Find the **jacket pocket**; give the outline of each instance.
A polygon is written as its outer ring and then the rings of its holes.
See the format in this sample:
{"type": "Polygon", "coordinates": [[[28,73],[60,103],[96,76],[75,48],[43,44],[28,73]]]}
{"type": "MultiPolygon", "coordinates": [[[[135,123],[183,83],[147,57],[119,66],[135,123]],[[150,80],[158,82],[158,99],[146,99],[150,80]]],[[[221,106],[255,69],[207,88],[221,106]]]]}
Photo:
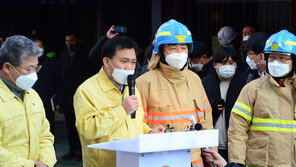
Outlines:
{"type": "Polygon", "coordinates": [[[2,131],[2,146],[13,146],[15,145],[15,141],[22,141],[23,139],[28,137],[27,123],[25,114],[20,113],[16,113],[13,117],[7,117],[5,121],[4,119],[1,123],[2,131]]]}
{"type": "Polygon", "coordinates": [[[250,139],[249,142],[248,140],[247,147],[246,164],[252,166],[263,167],[267,167],[268,163],[268,152],[269,138],[267,137],[263,138],[250,139]]]}

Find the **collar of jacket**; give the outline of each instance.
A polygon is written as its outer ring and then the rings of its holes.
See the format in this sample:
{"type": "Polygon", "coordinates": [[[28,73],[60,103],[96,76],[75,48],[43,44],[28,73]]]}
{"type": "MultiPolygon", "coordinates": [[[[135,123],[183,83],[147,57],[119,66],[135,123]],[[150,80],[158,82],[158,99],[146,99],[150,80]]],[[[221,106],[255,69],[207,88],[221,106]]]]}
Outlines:
{"type": "Polygon", "coordinates": [[[188,65],[186,65],[182,71],[174,67],[172,67],[168,65],[164,64],[161,62],[159,62],[159,68],[160,70],[163,74],[166,79],[175,84],[179,84],[185,82],[186,78],[187,80],[188,65]]]}
{"type": "MultiPolygon", "coordinates": [[[[284,78],[284,83],[285,87],[289,86],[290,85],[294,85],[295,88],[296,86],[295,79],[295,75],[294,73],[293,77],[290,77],[284,78]]],[[[266,72],[265,73],[267,77],[268,77],[269,81],[277,87],[281,87],[277,81],[269,74],[266,72]]]]}
{"type": "Polygon", "coordinates": [[[115,86],[107,75],[104,69],[104,66],[103,66],[97,75],[97,79],[100,84],[101,87],[104,92],[114,89],[118,90],[119,91],[116,86],[115,86]]]}
{"type": "Polygon", "coordinates": [[[157,54],[152,53],[152,55],[148,65],[148,69],[152,69],[156,68],[157,64],[158,64],[160,59],[160,55],[159,54],[161,53],[157,54]]]}
{"type": "MultiPolygon", "coordinates": [[[[14,93],[10,91],[10,90],[4,83],[0,78],[0,95],[1,99],[5,102],[10,100],[14,98],[15,97],[19,98],[14,94],[14,93]]],[[[30,89],[29,91],[26,91],[23,93],[30,94],[30,89]]]]}

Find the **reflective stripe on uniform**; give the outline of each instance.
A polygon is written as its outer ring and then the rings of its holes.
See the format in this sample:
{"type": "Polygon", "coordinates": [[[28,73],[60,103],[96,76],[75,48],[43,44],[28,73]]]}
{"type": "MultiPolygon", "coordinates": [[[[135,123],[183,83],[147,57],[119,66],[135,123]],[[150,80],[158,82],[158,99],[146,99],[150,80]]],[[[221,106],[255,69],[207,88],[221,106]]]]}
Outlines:
{"type": "Polygon", "coordinates": [[[143,106],[144,114],[144,120],[147,121],[148,119],[147,109],[144,107],[143,106]]]}
{"type": "Polygon", "coordinates": [[[250,130],[268,131],[285,132],[296,132],[296,121],[292,120],[287,120],[271,119],[257,118],[253,118],[252,123],[250,127],[250,130]]]}
{"type": "Polygon", "coordinates": [[[192,166],[195,167],[204,167],[203,163],[203,159],[201,157],[201,159],[194,161],[192,161],[192,166]]]}
{"type": "Polygon", "coordinates": [[[186,114],[188,115],[183,114],[185,115],[180,115],[164,116],[148,116],[148,119],[162,120],[166,120],[181,119],[187,119],[188,117],[189,121],[192,114],[195,118],[196,117],[204,116],[204,115],[203,111],[202,113],[186,114]]]}
{"type": "Polygon", "coordinates": [[[252,112],[250,107],[240,102],[236,101],[236,102],[232,110],[232,112],[233,112],[241,116],[250,121],[252,120],[252,112]]]}
{"type": "Polygon", "coordinates": [[[203,110],[206,112],[210,110],[211,108],[209,100],[206,98],[203,102],[203,110]]]}
{"type": "Polygon", "coordinates": [[[190,122],[190,118],[192,114],[196,119],[196,120],[200,120],[204,119],[205,113],[197,109],[189,111],[180,111],[162,112],[148,112],[147,109],[144,109],[145,115],[145,119],[147,120],[147,124],[169,124],[173,122],[174,123],[186,123],[190,122]]]}

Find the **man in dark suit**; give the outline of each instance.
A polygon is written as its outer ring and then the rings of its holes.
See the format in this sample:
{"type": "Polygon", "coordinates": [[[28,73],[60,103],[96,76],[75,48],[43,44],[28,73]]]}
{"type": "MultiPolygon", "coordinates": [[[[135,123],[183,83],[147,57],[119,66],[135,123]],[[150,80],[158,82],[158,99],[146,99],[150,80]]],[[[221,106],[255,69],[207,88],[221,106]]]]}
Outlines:
{"type": "Polygon", "coordinates": [[[78,86],[84,82],[88,77],[88,55],[81,47],[81,41],[77,33],[73,32],[66,33],[65,40],[66,48],[60,53],[59,58],[59,62],[60,72],[62,80],[62,87],[63,87],[59,104],[61,104],[60,109],[64,114],[67,128],[68,138],[70,148],[69,152],[62,157],[63,160],[66,160],[75,158],[75,161],[81,161],[81,146],[78,135],[75,125],[75,117],[73,105],[73,97],[78,86]]]}

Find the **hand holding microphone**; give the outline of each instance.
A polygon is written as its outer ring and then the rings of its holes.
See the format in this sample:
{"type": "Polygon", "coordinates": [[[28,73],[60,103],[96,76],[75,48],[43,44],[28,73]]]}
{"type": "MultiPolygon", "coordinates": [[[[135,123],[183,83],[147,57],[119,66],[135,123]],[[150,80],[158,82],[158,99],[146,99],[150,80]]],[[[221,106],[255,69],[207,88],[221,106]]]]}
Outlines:
{"type": "Polygon", "coordinates": [[[128,115],[130,115],[134,113],[138,108],[138,104],[139,105],[137,97],[134,95],[130,96],[129,96],[125,98],[121,105],[122,105],[122,106],[125,110],[128,115]]]}

